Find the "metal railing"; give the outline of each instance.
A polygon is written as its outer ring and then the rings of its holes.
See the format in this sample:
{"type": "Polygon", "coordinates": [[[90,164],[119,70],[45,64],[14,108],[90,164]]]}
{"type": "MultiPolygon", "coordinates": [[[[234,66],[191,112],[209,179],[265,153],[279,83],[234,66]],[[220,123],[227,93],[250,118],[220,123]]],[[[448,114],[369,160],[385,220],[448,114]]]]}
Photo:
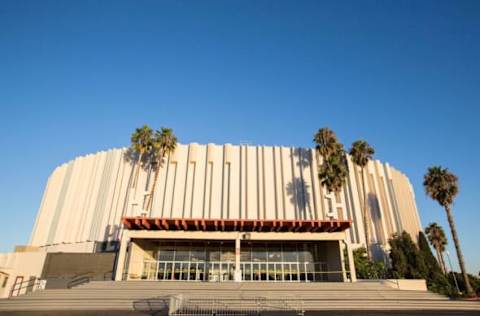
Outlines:
{"type": "Polygon", "coordinates": [[[169,306],[169,316],[201,315],[215,315],[247,316],[260,315],[264,312],[293,312],[297,315],[304,315],[305,311],[303,300],[290,297],[274,298],[276,299],[261,297],[242,298],[232,299],[194,299],[186,298],[181,295],[170,297],[169,306]]]}
{"type": "MultiPolygon", "coordinates": [[[[240,262],[240,269],[242,277],[242,281],[253,282],[257,281],[274,282],[320,282],[334,280],[329,277],[331,275],[338,275],[342,279],[346,278],[350,280],[350,272],[341,270],[337,271],[329,271],[327,263],[323,262],[258,262],[254,261],[244,262],[240,262]]],[[[140,278],[145,280],[158,281],[233,281],[234,268],[235,266],[233,262],[212,261],[167,261],[145,260],[143,266],[143,270],[140,278]]]]}
{"type": "Polygon", "coordinates": [[[91,271],[89,272],[83,273],[75,275],[67,284],[66,288],[70,288],[87,283],[94,279],[103,280],[103,281],[108,280],[112,280],[113,276],[113,271],[111,271],[103,273],[102,277],[100,279],[98,273],[96,276],[95,272],[91,271]]]}
{"type": "Polygon", "coordinates": [[[88,272],[84,273],[78,274],[72,277],[70,281],[67,282],[66,287],[69,289],[76,286],[90,282],[90,281],[93,277],[93,273],[95,272],[88,272]]]}
{"type": "Polygon", "coordinates": [[[15,282],[12,287],[9,294],[9,297],[17,296],[28,293],[38,290],[44,289],[45,287],[46,280],[39,279],[37,278],[33,278],[35,279],[31,279],[25,280],[21,282],[15,282]]]}

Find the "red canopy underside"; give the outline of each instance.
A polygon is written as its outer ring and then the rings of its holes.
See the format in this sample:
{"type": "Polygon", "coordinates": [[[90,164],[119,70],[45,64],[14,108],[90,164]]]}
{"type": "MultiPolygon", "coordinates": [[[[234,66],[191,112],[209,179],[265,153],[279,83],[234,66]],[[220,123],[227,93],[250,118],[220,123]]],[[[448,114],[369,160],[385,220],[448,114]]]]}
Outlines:
{"type": "Polygon", "coordinates": [[[235,219],[205,219],[183,218],[160,218],[138,217],[122,217],[122,222],[127,229],[134,230],[173,230],[196,231],[231,231],[262,232],[337,232],[344,231],[351,227],[352,222],[344,220],[257,220],[235,219]]]}

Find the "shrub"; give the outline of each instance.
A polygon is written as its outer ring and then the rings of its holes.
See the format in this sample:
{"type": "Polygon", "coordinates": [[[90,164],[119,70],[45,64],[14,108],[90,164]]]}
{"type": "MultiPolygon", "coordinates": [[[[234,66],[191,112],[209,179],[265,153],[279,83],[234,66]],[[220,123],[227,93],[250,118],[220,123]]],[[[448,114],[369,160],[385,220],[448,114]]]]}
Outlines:
{"type": "Polygon", "coordinates": [[[386,278],[388,274],[388,270],[383,262],[375,261],[369,261],[366,252],[366,248],[362,247],[357,249],[353,251],[353,254],[356,272],[357,278],[362,279],[379,279],[386,278]]]}

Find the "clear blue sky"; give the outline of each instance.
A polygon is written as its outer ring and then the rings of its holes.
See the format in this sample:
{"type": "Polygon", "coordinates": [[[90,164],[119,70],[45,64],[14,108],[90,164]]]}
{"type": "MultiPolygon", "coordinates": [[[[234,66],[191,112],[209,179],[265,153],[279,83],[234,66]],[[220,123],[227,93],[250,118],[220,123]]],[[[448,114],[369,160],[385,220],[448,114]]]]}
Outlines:
{"type": "Polygon", "coordinates": [[[162,1],[42,1],[2,0],[0,7],[0,208],[2,226],[0,233],[0,251],[10,251],[14,245],[27,242],[48,176],[56,166],[77,156],[114,147],[128,146],[131,130],[142,124],[172,127],[182,142],[217,143],[249,141],[254,144],[310,146],[313,133],[320,127],[331,126],[346,145],[359,138],[367,139],[376,149],[378,159],[389,162],[409,176],[415,188],[423,225],[435,220],[447,228],[444,211],[426,197],[421,184],[426,167],[436,164],[447,166],[460,177],[461,191],[454,208],[461,240],[470,272],[477,274],[480,269],[480,247],[477,239],[480,220],[479,196],[480,40],[480,1],[162,1]]]}

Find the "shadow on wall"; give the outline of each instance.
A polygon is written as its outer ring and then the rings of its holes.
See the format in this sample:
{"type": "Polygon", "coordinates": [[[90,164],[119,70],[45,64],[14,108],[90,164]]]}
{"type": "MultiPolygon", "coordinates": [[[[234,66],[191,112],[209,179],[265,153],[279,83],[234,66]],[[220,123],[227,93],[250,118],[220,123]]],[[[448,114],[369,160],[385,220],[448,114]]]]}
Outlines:
{"type": "MultiPolygon", "coordinates": [[[[128,183],[128,188],[132,188],[132,186],[137,168],[137,164],[139,160],[139,153],[135,151],[131,148],[127,148],[123,154],[123,158],[125,162],[129,163],[131,167],[128,183]]],[[[150,160],[148,155],[143,155],[140,164],[141,168],[146,171],[151,167],[150,160]]],[[[127,189],[125,193],[123,208],[122,215],[123,216],[125,215],[128,207],[129,196],[131,191],[127,189]]]]}
{"type": "Polygon", "coordinates": [[[377,194],[370,192],[368,195],[368,200],[370,213],[370,217],[372,222],[373,229],[375,230],[375,234],[377,237],[377,241],[371,244],[371,249],[374,259],[379,260],[384,260],[388,255],[382,245],[387,242],[383,236],[383,230],[381,222],[382,222],[382,215],[380,211],[380,207],[378,198],[377,194]]]}
{"type": "Polygon", "coordinates": [[[119,244],[120,225],[116,224],[112,225],[107,225],[105,228],[104,236],[103,241],[96,241],[95,244],[94,252],[113,252],[118,250],[119,244]]]}
{"type": "Polygon", "coordinates": [[[119,240],[120,229],[120,225],[118,224],[110,225],[110,224],[106,226],[103,240],[119,240]]]}
{"type": "Polygon", "coordinates": [[[376,233],[377,236],[380,236],[380,238],[377,237],[378,241],[382,242],[381,237],[382,235],[380,230],[381,228],[381,222],[382,216],[380,212],[378,196],[374,193],[370,192],[369,194],[368,192],[368,200],[370,213],[370,217],[374,226],[376,233]]]}
{"type": "MultiPolygon", "coordinates": [[[[287,183],[286,188],[286,194],[290,197],[290,201],[294,206],[298,216],[302,219],[307,219],[307,210],[308,202],[310,198],[309,187],[307,183],[303,179],[299,178],[294,178],[292,182],[287,183]]],[[[312,214],[309,214],[311,219],[313,218],[312,214]]]]}
{"type": "MultiPolygon", "coordinates": [[[[307,219],[307,211],[310,212],[309,217],[314,219],[311,208],[309,206],[310,195],[309,190],[309,185],[300,177],[295,177],[292,182],[287,183],[286,188],[286,194],[290,197],[290,201],[295,207],[296,216],[301,219],[307,219]]],[[[300,173],[304,169],[310,166],[312,161],[311,151],[300,148],[293,148],[291,154],[292,158],[296,158],[296,166],[300,168],[300,173]]]]}
{"type": "MultiPolygon", "coordinates": [[[[134,165],[138,162],[139,156],[138,152],[135,151],[131,148],[127,148],[124,153],[123,155],[124,161],[128,162],[129,164],[133,166],[134,165]]],[[[145,165],[146,161],[145,159],[142,159],[143,165],[145,165]]]]}
{"type": "Polygon", "coordinates": [[[296,164],[300,168],[304,169],[309,166],[310,166],[312,160],[311,151],[300,148],[296,148],[292,150],[294,151],[293,152],[292,156],[297,158],[298,160],[296,164]]]}
{"type": "MultiPolygon", "coordinates": [[[[162,167],[165,163],[167,161],[168,157],[163,157],[160,159],[156,156],[154,154],[150,153],[151,154],[144,154],[142,157],[141,163],[141,167],[145,170],[147,170],[151,168],[154,170],[158,167],[162,167]],[[159,160],[160,163],[158,166],[156,162],[159,160]]],[[[129,148],[127,149],[126,149],[123,155],[124,160],[132,166],[134,166],[137,164],[139,157],[139,153],[132,149],[133,148],[129,148]]]]}

